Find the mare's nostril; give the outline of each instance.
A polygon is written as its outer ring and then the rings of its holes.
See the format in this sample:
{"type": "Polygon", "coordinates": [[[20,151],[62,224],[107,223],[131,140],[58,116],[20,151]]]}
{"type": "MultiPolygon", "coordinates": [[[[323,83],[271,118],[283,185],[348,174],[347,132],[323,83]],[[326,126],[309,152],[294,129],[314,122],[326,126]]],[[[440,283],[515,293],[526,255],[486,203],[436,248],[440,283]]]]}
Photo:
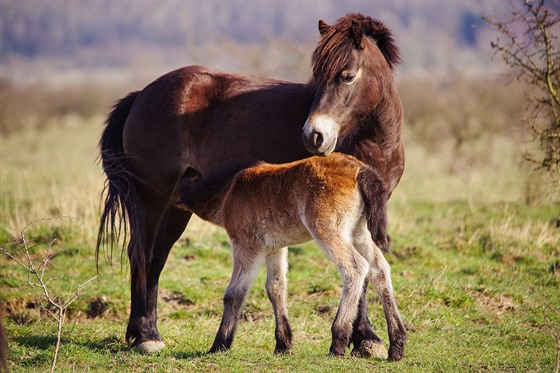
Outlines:
{"type": "Polygon", "coordinates": [[[313,143],[315,147],[316,148],[318,149],[323,143],[323,137],[320,133],[316,132],[313,135],[313,143]]]}

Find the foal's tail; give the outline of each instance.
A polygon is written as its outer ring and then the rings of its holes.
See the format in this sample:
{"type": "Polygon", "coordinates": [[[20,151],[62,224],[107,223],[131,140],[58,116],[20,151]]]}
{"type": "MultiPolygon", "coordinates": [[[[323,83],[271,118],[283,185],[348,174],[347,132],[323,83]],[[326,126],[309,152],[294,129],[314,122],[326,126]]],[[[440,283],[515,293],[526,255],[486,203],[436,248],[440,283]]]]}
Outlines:
{"type": "Polygon", "coordinates": [[[107,177],[103,193],[105,197],[104,206],[100,220],[96,249],[96,262],[98,266],[100,246],[112,246],[120,244],[123,249],[126,241],[126,237],[130,235],[129,253],[131,270],[131,277],[137,277],[137,285],[143,284],[145,279],[146,252],[143,246],[144,224],[144,211],[137,192],[136,183],[123,149],[123,133],[124,125],[139,91],[131,93],[116,103],[108,117],[105,128],[101,136],[99,144],[100,148],[100,157],[103,169],[107,177]]]}
{"type": "Polygon", "coordinates": [[[390,251],[390,238],[388,234],[387,221],[387,209],[388,191],[384,182],[373,168],[364,165],[360,169],[357,176],[357,182],[365,204],[366,217],[367,221],[367,225],[373,240],[380,249],[385,252],[390,251]]]}

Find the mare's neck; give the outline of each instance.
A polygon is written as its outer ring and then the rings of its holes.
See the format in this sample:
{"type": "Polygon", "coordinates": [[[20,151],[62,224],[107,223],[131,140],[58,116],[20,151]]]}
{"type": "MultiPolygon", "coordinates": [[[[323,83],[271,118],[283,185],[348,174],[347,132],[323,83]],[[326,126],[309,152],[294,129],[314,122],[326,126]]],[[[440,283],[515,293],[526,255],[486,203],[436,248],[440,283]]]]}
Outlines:
{"type": "Polygon", "coordinates": [[[390,158],[392,153],[401,146],[402,120],[403,116],[401,100],[396,88],[395,82],[391,79],[386,85],[383,96],[376,107],[356,126],[357,132],[348,136],[341,142],[340,146],[337,150],[354,155],[362,161],[375,167],[379,165],[379,162],[383,162],[390,158]]]}
{"type": "Polygon", "coordinates": [[[381,149],[386,158],[401,146],[401,139],[403,115],[402,104],[393,78],[391,77],[384,94],[378,105],[372,113],[372,121],[364,126],[364,130],[372,136],[374,141],[381,149]]]}
{"type": "Polygon", "coordinates": [[[337,150],[353,155],[376,170],[387,185],[390,194],[394,190],[400,179],[404,170],[404,151],[401,140],[402,124],[402,105],[393,78],[385,86],[384,95],[377,106],[358,126],[358,132],[349,136],[342,142],[337,150]]]}

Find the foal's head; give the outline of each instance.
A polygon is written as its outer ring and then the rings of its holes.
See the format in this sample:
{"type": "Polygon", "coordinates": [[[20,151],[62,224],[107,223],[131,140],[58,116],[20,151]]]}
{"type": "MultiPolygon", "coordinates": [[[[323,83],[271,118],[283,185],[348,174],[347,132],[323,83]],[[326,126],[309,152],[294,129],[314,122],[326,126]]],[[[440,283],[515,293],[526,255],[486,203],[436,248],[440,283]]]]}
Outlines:
{"type": "Polygon", "coordinates": [[[309,116],[303,128],[303,142],[310,153],[328,155],[335,149],[338,138],[350,134],[364,117],[373,112],[381,99],[388,84],[393,84],[393,67],[400,62],[399,51],[388,28],[379,21],[359,14],[347,14],[331,26],[319,20],[320,40],[312,58],[313,70],[313,83],[317,89],[309,116]]]}

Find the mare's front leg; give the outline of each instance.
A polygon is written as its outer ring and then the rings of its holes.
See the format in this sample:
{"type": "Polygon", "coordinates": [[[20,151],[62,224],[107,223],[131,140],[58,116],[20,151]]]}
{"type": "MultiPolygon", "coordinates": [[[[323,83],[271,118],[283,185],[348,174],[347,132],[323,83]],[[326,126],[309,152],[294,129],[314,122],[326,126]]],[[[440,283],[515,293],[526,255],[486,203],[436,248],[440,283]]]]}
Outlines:
{"type": "Polygon", "coordinates": [[[152,353],[161,350],[165,346],[157,329],[157,303],[159,278],[173,245],[183,232],[192,214],[177,208],[172,205],[168,205],[161,219],[154,243],[150,261],[147,266],[146,288],[144,294],[137,287],[138,279],[133,275],[131,283],[131,313],[127,330],[127,340],[140,351],[144,353],[152,353]]]}
{"type": "Polygon", "coordinates": [[[286,276],[288,264],[287,259],[288,251],[287,246],[270,252],[266,257],[267,274],[266,287],[267,293],[273,307],[276,324],[275,333],[276,343],[275,352],[276,354],[288,352],[291,347],[292,341],[292,334],[287,315],[286,299],[287,293],[287,280],[286,276]]]}
{"type": "MultiPolygon", "coordinates": [[[[353,325],[352,340],[353,347],[352,354],[368,358],[369,357],[387,359],[387,350],[383,345],[381,340],[374,332],[368,316],[367,288],[370,280],[366,278],[358,306],[357,315],[353,325]]],[[[353,245],[370,264],[373,260],[373,252],[372,247],[373,243],[365,219],[363,219],[355,228],[353,234],[353,245]]]]}
{"type": "Polygon", "coordinates": [[[354,320],[351,341],[353,345],[352,354],[364,357],[382,357],[384,360],[387,356],[387,351],[383,345],[381,340],[374,332],[368,316],[368,306],[366,290],[369,283],[368,279],[366,278],[361,296],[359,301],[356,319],[354,320]]]}
{"type": "Polygon", "coordinates": [[[407,339],[407,333],[403,322],[400,316],[394,295],[394,292],[390,276],[390,267],[383,254],[379,248],[375,245],[374,250],[374,259],[372,263],[370,272],[371,280],[382,303],[387,324],[390,346],[388,356],[388,361],[398,361],[402,359],[404,355],[404,350],[407,339]]]}
{"type": "Polygon", "coordinates": [[[230,348],[233,341],[235,331],[245,299],[256,275],[264,259],[264,255],[259,248],[240,246],[236,239],[232,239],[233,251],[233,271],[231,279],[223,298],[224,310],[219,329],[216,335],[212,346],[208,353],[215,353],[221,351],[225,351],[230,348]]]}

